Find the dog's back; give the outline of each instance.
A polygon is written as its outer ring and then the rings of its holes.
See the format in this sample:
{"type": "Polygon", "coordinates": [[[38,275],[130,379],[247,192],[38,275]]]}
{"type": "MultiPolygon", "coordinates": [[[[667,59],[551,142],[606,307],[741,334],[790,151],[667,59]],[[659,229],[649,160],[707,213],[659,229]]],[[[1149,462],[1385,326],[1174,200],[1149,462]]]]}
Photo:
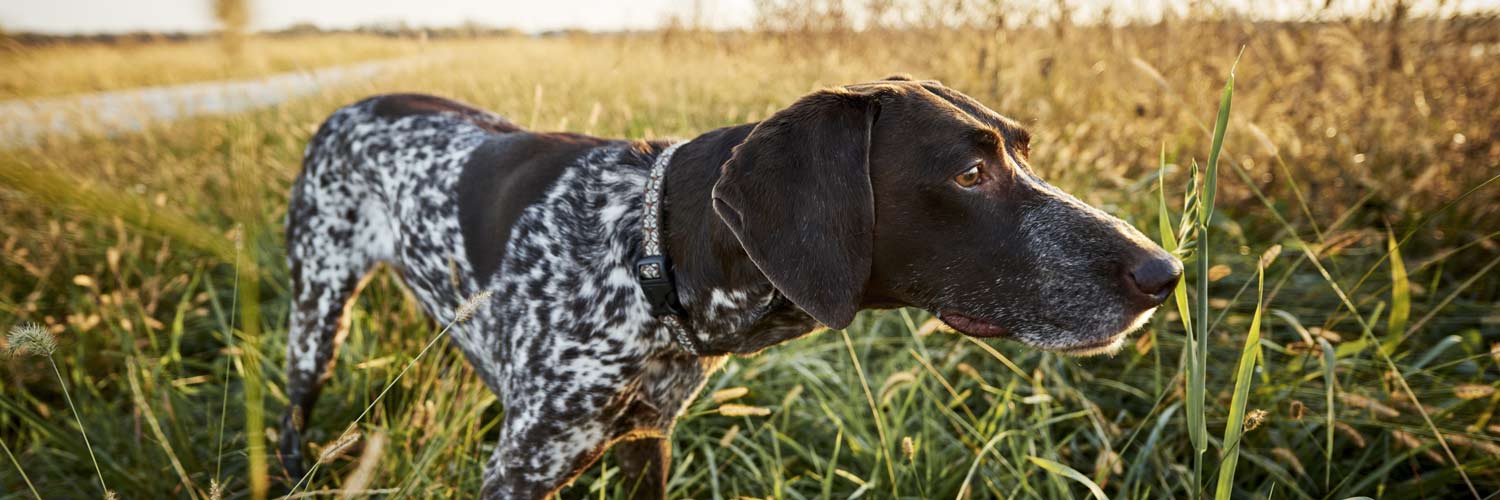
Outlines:
{"type": "MultiPolygon", "coordinates": [[[[610,314],[593,309],[611,306],[616,314],[628,314],[637,293],[633,279],[615,279],[630,263],[622,260],[638,242],[636,211],[626,210],[638,201],[646,170],[645,143],[603,139],[574,134],[528,132],[493,114],[432,96],[399,94],[373,97],[338,110],[329,117],[311,140],[304,158],[304,170],[294,184],[287,216],[287,243],[294,301],[289,328],[287,425],[305,422],[347,326],[347,308],[372,269],[381,262],[395,269],[432,319],[443,325],[454,321],[460,304],[488,289],[496,296],[448,332],[486,384],[505,399],[537,392],[508,387],[511,370],[535,371],[554,364],[548,354],[535,354],[528,332],[547,332],[549,345],[572,345],[559,339],[600,331],[610,314]]],[[[297,432],[285,432],[280,447],[294,473],[302,448],[297,432]]],[[[623,348],[619,342],[597,348],[623,348]]]]}

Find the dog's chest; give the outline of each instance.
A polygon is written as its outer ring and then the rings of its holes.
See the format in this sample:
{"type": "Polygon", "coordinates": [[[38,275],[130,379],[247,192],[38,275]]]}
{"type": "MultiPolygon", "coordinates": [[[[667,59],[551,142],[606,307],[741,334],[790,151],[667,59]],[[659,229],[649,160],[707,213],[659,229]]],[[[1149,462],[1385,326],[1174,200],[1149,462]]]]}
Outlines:
{"type": "Polygon", "coordinates": [[[500,265],[487,286],[496,296],[490,332],[476,332],[484,345],[497,346],[505,373],[555,372],[560,378],[583,382],[617,379],[654,352],[672,347],[671,341],[651,314],[631,268],[639,252],[640,201],[645,173],[621,164],[622,146],[595,149],[567,168],[538,200],[525,209],[513,225],[500,265]]]}

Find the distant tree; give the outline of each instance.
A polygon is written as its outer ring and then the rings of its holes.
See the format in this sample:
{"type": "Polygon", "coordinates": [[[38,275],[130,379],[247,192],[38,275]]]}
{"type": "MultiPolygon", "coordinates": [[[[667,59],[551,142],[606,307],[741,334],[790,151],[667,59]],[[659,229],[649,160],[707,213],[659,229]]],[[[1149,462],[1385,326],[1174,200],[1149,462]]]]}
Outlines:
{"type": "Polygon", "coordinates": [[[1066,0],[1056,0],[1057,14],[1054,23],[1057,38],[1062,39],[1066,37],[1066,33],[1072,23],[1073,7],[1069,5],[1066,0]]]}
{"type": "Polygon", "coordinates": [[[279,33],[291,35],[313,35],[321,33],[323,31],[315,24],[308,21],[301,21],[293,24],[281,30],[279,33]]]}
{"type": "Polygon", "coordinates": [[[243,49],[243,41],[249,21],[249,0],[212,0],[214,15],[220,26],[220,37],[226,52],[233,58],[239,57],[243,49]]]}
{"type": "Polygon", "coordinates": [[[896,11],[897,7],[895,0],[867,0],[865,3],[865,13],[866,17],[865,28],[871,31],[879,31],[894,27],[895,23],[891,18],[896,11]]]}
{"type": "Polygon", "coordinates": [[[1392,70],[1400,70],[1403,65],[1401,46],[1401,34],[1402,24],[1408,14],[1409,8],[1408,4],[1403,0],[1396,0],[1392,6],[1391,16],[1389,22],[1389,50],[1388,67],[1392,70]]]}

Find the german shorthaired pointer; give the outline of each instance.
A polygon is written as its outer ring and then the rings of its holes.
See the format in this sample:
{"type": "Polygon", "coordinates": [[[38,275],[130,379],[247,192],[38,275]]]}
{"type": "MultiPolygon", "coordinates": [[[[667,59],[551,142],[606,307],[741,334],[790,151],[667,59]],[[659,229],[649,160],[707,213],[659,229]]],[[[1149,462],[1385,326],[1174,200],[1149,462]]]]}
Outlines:
{"type": "Polygon", "coordinates": [[[372,97],[334,112],[313,137],[291,196],[286,233],[294,293],[286,377],[291,405],[283,422],[279,452],[288,471],[302,472],[300,428],[306,424],[347,322],[347,309],[372,266],[382,262],[396,269],[428,313],[441,323],[454,321],[458,306],[476,295],[483,302],[449,334],[504,406],[503,427],[484,474],[485,499],[534,499],[553,495],[615,444],[624,476],[649,497],[665,496],[673,422],[728,354],[751,354],[825,326],[844,329],[861,309],[911,306],[931,311],[954,329],[973,336],[1009,338],[1040,349],[1083,355],[1115,351],[1169,294],[1181,274],[1181,264],[1128,225],[1043,182],[1028,165],[1029,134],[1016,123],[941,83],[897,78],[813,92],[763,121],[714,130],[685,142],[613,140],[575,134],[526,131],[498,115],[424,94],[372,97]]]}

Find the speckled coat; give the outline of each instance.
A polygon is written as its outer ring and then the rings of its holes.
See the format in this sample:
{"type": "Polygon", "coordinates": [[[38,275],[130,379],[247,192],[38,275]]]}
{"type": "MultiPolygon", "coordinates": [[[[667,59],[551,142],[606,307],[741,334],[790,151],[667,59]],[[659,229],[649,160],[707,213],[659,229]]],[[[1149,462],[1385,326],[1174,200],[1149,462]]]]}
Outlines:
{"type": "Polygon", "coordinates": [[[642,217],[648,172],[668,144],[523,130],[499,116],[437,97],[404,94],[373,97],[335,112],[312,138],[288,209],[287,240],[294,296],[287,363],[288,407],[278,454],[292,477],[301,476],[304,429],[347,321],[347,308],[371,269],[382,262],[397,271],[428,313],[440,323],[455,323],[462,303],[473,316],[454,324],[449,335],[504,405],[503,426],[485,472],[485,498],[532,499],[554,494],[614,445],[625,480],[640,497],[665,497],[672,423],[725,355],[753,353],[824,326],[844,329],[861,309],[912,306],[928,310],[957,330],[973,336],[1010,338],[1037,348],[1082,355],[1112,351],[1162,303],[1180,276],[1181,264],[1133,228],[1043,182],[1029,166],[1029,135],[1019,125],[938,82],[894,78],[813,92],[763,121],[712,130],[676,147],[666,167],[662,242],[675,265],[677,289],[696,354],[688,352],[651,310],[635,274],[635,261],[643,255],[642,217]]]}
{"type": "MultiPolygon", "coordinates": [[[[507,225],[479,198],[464,214],[460,183],[489,184],[472,176],[504,177],[506,165],[494,165],[493,150],[522,148],[529,135],[502,118],[449,101],[412,94],[371,98],[335,112],[308,145],[304,171],[294,185],[286,228],[294,295],[288,357],[288,392],[294,407],[288,410],[281,452],[289,470],[298,472],[302,447],[295,423],[305,426],[345,326],[347,308],[374,264],[384,263],[396,269],[429,315],[442,324],[452,322],[462,303],[476,297],[484,301],[468,319],[453,324],[449,334],[482,379],[504,402],[504,428],[484,474],[486,498],[537,498],[555,490],[584,469],[613,442],[627,438],[637,450],[622,450],[622,458],[642,455],[642,491],[664,487],[665,435],[722,356],[694,357],[683,351],[651,312],[634,276],[633,263],[641,254],[641,204],[647,171],[665,143],[583,139],[576,157],[540,175],[551,178],[548,188],[527,194],[523,185],[488,195],[531,197],[515,215],[504,238],[491,234],[466,243],[464,223],[488,228],[507,225]],[[505,248],[498,253],[475,246],[500,244],[505,248]],[[469,256],[488,261],[476,266],[469,256]]],[[[769,315],[780,301],[768,283],[739,289],[710,289],[681,295],[698,320],[692,335],[740,330],[757,320],[776,315],[789,332],[807,333],[817,324],[791,307],[769,315]]]]}

